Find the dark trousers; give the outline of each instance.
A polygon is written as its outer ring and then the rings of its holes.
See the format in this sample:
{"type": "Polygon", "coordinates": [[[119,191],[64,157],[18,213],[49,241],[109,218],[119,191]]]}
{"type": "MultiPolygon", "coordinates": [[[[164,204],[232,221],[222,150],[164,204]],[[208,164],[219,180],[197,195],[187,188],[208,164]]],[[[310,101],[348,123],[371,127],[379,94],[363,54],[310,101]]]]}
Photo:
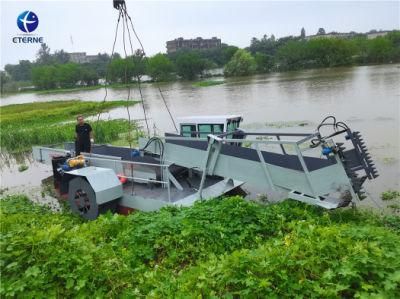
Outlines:
{"type": "Polygon", "coordinates": [[[80,155],[81,152],[90,153],[91,151],[91,145],[90,141],[88,142],[84,142],[76,141],[75,144],[75,149],[76,155],[80,155]]]}

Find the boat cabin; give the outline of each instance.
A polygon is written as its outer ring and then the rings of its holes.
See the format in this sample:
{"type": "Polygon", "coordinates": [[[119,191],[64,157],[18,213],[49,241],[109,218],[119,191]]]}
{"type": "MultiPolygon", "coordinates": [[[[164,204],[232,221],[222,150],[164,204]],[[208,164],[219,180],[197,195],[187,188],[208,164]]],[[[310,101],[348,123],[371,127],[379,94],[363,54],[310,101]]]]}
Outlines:
{"type": "Polygon", "coordinates": [[[236,131],[239,127],[242,117],[238,115],[211,115],[207,116],[192,116],[176,118],[179,125],[180,135],[184,137],[195,137],[206,138],[210,134],[217,135],[236,131]]]}

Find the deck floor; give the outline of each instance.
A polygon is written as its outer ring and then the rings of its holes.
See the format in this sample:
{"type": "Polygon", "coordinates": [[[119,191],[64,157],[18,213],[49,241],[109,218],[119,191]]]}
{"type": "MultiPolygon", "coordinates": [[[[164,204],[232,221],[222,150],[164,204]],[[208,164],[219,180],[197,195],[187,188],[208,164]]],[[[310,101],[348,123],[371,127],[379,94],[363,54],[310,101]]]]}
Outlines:
{"type": "MultiPolygon", "coordinates": [[[[149,185],[151,184],[132,182],[127,182],[123,187],[124,193],[133,196],[137,196],[145,198],[150,198],[156,200],[168,201],[168,188],[163,188],[160,184],[154,185],[156,184],[149,185]]],[[[171,183],[170,188],[171,202],[175,202],[196,193],[200,184],[201,178],[200,176],[193,176],[192,178],[182,179],[178,179],[178,181],[184,189],[182,191],[178,189],[171,183]]],[[[205,182],[204,189],[223,180],[223,178],[213,177],[207,177],[205,182]]]]}

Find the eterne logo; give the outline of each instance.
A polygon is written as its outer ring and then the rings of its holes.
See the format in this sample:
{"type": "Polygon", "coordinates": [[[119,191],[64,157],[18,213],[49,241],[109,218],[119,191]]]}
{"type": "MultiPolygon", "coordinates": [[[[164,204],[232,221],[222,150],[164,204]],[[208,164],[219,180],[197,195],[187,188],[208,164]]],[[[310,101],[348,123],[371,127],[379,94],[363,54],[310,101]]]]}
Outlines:
{"type": "Polygon", "coordinates": [[[43,43],[43,37],[32,36],[32,32],[36,30],[39,24],[39,19],[37,15],[33,12],[29,10],[22,12],[17,18],[17,24],[18,28],[25,34],[20,34],[23,36],[16,36],[12,38],[13,43],[43,43]]]}
{"type": "Polygon", "coordinates": [[[17,24],[20,30],[26,33],[30,33],[34,31],[38,26],[39,22],[39,20],[37,16],[34,12],[30,11],[25,11],[19,15],[17,19],[17,24]]]}

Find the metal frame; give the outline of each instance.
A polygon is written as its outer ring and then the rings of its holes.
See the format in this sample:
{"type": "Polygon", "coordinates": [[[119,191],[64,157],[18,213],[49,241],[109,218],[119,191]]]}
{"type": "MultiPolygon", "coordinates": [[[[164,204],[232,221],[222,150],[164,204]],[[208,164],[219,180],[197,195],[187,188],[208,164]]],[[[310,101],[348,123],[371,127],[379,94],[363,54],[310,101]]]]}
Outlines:
{"type": "MultiPolygon", "coordinates": [[[[170,181],[171,181],[175,184],[176,179],[173,176],[168,169],[169,165],[163,164],[158,164],[141,162],[131,161],[119,160],[103,158],[99,158],[87,156],[84,156],[85,160],[92,161],[90,160],[97,161],[105,161],[105,160],[113,162],[116,170],[117,168],[117,163],[131,165],[131,166],[138,165],[148,166],[155,167],[159,167],[162,173],[164,170],[167,175],[168,179],[166,180],[156,180],[138,177],[136,176],[129,176],[121,175],[119,176],[128,179],[135,180],[152,183],[158,183],[162,184],[163,188],[167,188],[168,198],[168,202],[171,202],[170,181]]],[[[183,188],[178,184],[177,189],[181,190],[183,188]]]]}
{"type": "MultiPolygon", "coordinates": [[[[271,173],[273,171],[268,163],[266,163],[259,147],[260,144],[279,145],[284,155],[288,155],[283,145],[290,145],[294,147],[294,150],[299,161],[310,192],[310,194],[294,193],[295,190],[289,190],[288,197],[299,200],[300,196],[306,202],[320,205],[326,208],[331,208],[338,207],[338,203],[322,202],[328,197],[313,196],[318,193],[314,190],[313,177],[315,179],[315,174],[309,171],[302,152],[311,149],[308,147],[303,150],[300,146],[312,139],[319,137],[319,133],[313,133],[309,134],[301,133],[273,133],[239,132],[244,136],[274,136],[277,140],[250,140],[255,146],[253,147],[257,152],[260,164],[267,182],[272,190],[276,191],[276,186],[273,181],[271,173]],[[281,136],[290,137],[304,137],[296,141],[288,140],[282,140],[281,136]]],[[[208,145],[201,169],[203,171],[202,178],[198,193],[198,197],[202,198],[202,192],[204,185],[206,175],[213,175],[214,168],[220,154],[220,148],[223,143],[240,143],[249,142],[249,140],[244,138],[239,139],[235,138],[225,138],[229,135],[235,134],[235,132],[227,132],[217,136],[209,134],[207,138],[172,137],[170,136],[159,138],[165,140],[188,141],[208,141],[208,145]]],[[[347,177],[342,179],[349,188],[352,199],[359,203],[358,195],[353,191],[351,180],[347,177]]],[[[339,157],[335,155],[336,164],[344,169],[342,162],[339,157]]]]}

